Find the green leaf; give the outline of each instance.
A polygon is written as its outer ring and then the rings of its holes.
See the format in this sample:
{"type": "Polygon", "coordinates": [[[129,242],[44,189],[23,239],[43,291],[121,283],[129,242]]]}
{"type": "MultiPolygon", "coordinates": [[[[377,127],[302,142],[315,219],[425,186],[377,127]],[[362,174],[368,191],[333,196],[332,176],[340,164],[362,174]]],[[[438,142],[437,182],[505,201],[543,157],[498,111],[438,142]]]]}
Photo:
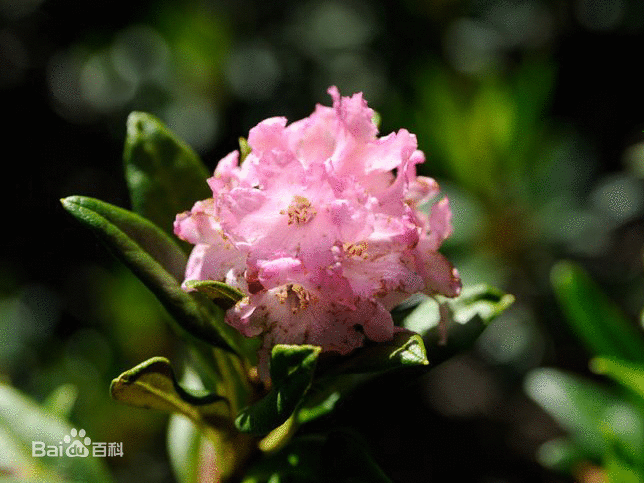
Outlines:
{"type": "Polygon", "coordinates": [[[129,405],[137,407],[157,409],[172,413],[176,412],[182,414],[201,426],[228,428],[230,424],[228,400],[216,393],[203,391],[188,391],[179,385],[169,361],[162,357],[154,357],[123,373],[111,382],[110,393],[114,399],[129,405]]]}
{"type": "Polygon", "coordinates": [[[427,354],[427,358],[430,364],[437,364],[447,359],[460,351],[470,348],[488,325],[514,302],[514,296],[503,292],[493,287],[482,284],[464,288],[458,297],[451,299],[443,297],[422,297],[416,299],[417,304],[413,309],[403,306],[397,309],[403,313],[402,324],[408,329],[423,334],[423,339],[427,354]]]}
{"type": "Polygon", "coordinates": [[[340,388],[336,387],[320,396],[314,398],[310,401],[307,400],[297,412],[297,424],[303,424],[312,421],[332,412],[337,404],[342,398],[342,392],[340,388]]]}
{"type": "Polygon", "coordinates": [[[525,389],[528,395],[556,420],[569,434],[572,439],[584,453],[586,457],[597,461],[617,443],[632,453],[641,450],[644,423],[636,409],[599,384],[560,370],[541,368],[529,373],[525,381],[525,389]]]}
{"type": "Polygon", "coordinates": [[[603,467],[607,479],[607,483],[644,483],[644,472],[642,472],[642,468],[636,468],[612,452],[608,452],[610,453],[604,458],[603,467]]]}
{"type": "MultiPolygon", "coordinates": [[[[168,235],[156,225],[143,217],[130,211],[97,199],[83,196],[71,196],[61,200],[63,207],[85,225],[94,230],[108,230],[107,226],[102,225],[111,224],[139,246],[141,250],[155,261],[178,281],[183,280],[187,261],[187,257],[176,242],[176,238],[168,235]],[[93,214],[96,219],[91,219],[93,214]]],[[[108,245],[118,251],[119,247],[113,245],[117,240],[108,245]]]]}
{"type": "Polygon", "coordinates": [[[180,483],[198,483],[208,481],[229,481],[229,477],[239,471],[252,450],[256,448],[256,442],[249,435],[234,431],[226,431],[214,429],[204,431],[187,418],[181,414],[175,413],[170,417],[167,436],[167,450],[176,480],[180,483]]]}
{"type": "Polygon", "coordinates": [[[596,373],[609,376],[615,381],[627,388],[631,390],[638,395],[644,400],[644,366],[612,358],[600,357],[591,360],[590,365],[591,370],[596,373]]]}
{"type": "MultiPolygon", "coordinates": [[[[229,398],[226,383],[233,378],[224,379],[221,384],[207,383],[202,373],[189,364],[180,381],[180,386],[203,387],[216,387],[219,394],[225,395],[229,402],[226,415],[227,422],[225,427],[218,428],[201,426],[188,419],[184,414],[175,412],[170,416],[167,437],[167,449],[177,481],[181,483],[196,483],[204,481],[226,481],[244,465],[246,459],[257,446],[257,441],[235,429],[232,419],[234,413],[234,394],[229,398]]],[[[233,356],[217,349],[211,349],[227,356],[233,356]]]]}
{"type": "Polygon", "coordinates": [[[565,437],[561,437],[547,441],[540,446],[537,453],[537,460],[542,466],[561,473],[567,473],[571,474],[580,461],[583,461],[586,456],[583,450],[580,449],[578,444],[565,437]]]}
{"type": "Polygon", "coordinates": [[[268,394],[256,403],[243,409],[235,420],[236,427],[243,432],[264,435],[281,425],[291,416],[301,402],[311,384],[317,361],[321,348],[316,346],[304,345],[283,345],[279,344],[274,346],[272,350],[270,371],[272,383],[272,387],[268,394]]]}
{"type": "Polygon", "coordinates": [[[172,233],[176,214],[191,209],[195,201],[213,196],[205,180],[211,175],[193,150],[170,131],[160,120],[149,114],[140,112],[132,112],[127,121],[127,132],[124,151],[125,175],[130,192],[133,210],[151,221],[167,233],[172,233]]]}
{"type": "Polygon", "coordinates": [[[338,374],[350,374],[377,373],[412,366],[429,366],[424,343],[420,335],[410,331],[401,331],[396,333],[391,341],[376,343],[369,343],[364,347],[356,350],[351,355],[342,357],[330,355],[325,355],[318,372],[323,375],[338,374]]]}
{"type": "Polygon", "coordinates": [[[61,200],[64,208],[80,222],[96,234],[135,275],[151,290],[180,326],[188,333],[217,347],[239,353],[241,334],[223,322],[223,312],[204,296],[198,293],[187,293],[181,288],[179,281],[183,275],[178,273],[174,261],[186,259],[172,240],[147,220],[129,211],[95,199],[78,196],[73,196],[61,200]],[[174,275],[164,267],[175,266],[174,275]],[[145,247],[153,247],[151,253],[145,247]]]}
{"type": "Polygon", "coordinates": [[[76,386],[72,384],[62,384],[53,390],[42,403],[42,406],[44,410],[63,419],[67,420],[70,416],[78,394],[78,390],[76,386]]]}
{"type": "Polygon", "coordinates": [[[202,442],[204,439],[201,433],[198,429],[188,418],[175,412],[169,419],[167,435],[167,450],[176,481],[180,483],[196,483],[198,476],[198,469],[202,442]]]}
{"type": "MultiPolygon", "coordinates": [[[[202,465],[207,468],[213,466],[202,460],[207,458],[209,453],[208,446],[213,444],[210,441],[191,420],[178,413],[174,413],[170,418],[168,426],[167,439],[167,450],[176,481],[180,483],[198,483],[199,479],[199,467],[202,465]]],[[[211,479],[216,482],[216,477],[211,479]]]]}
{"type": "Polygon", "coordinates": [[[576,376],[553,369],[537,369],[528,374],[525,381],[525,389],[528,395],[556,420],[586,452],[597,458],[605,452],[606,446],[600,430],[601,420],[606,407],[614,401],[602,387],[576,376]]]}
{"type": "Polygon", "coordinates": [[[422,371],[445,360],[472,345],[490,322],[512,304],[514,297],[499,290],[485,285],[464,288],[460,296],[454,299],[439,297],[414,296],[392,311],[392,317],[406,327],[422,333],[423,337],[410,330],[404,330],[396,333],[391,341],[366,345],[347,356],[322,355],[319,361],[314,385],[297,413],[297,422],[302,423],[310,421],[331,411],[337,402],[368,380],[386,371],[404,369],[422,371]]]}
{"type": "Polygon", "coordinates": [[[0,468],[10,474],[27,475],[38,481],[64,482],[71,481],[90,481],[100,483],[107,483],[112,480],[103,459],[91,457],[70,458],[65,455],[59,456],[32,456],[32,442],[42,442],[46,447],[67,448],[61,444],[65,435],[71,435],[72,426],[69,422],[50,412],[14,388],[0,383],[0,468]]]}
{"type": "Polygon", "coordinates": [[[239,163],[241,164],[252,150],[252,149],[248,143],[247,139],[243,137],[238,137],[239,144],[240,158],[239,163]]]}
{"type": "Polygon", "coordinates": [[[392,483],[367,450],[368,446],[359,436],[346,431],[334,430],[322,435],[309,435],[296,438],[280,451],[260,461],[249,470],[241,483],[274,483],[278,482],[301,483],[351,482],[356,483],[392,483]]]}
{"type": "Polygon", "coordinates": [[[185,284],[186,289],[195,290],[205,295],[223,309],[226,310],[233,306],[246,295],[244,293],[233,287],[222,282],[211,280],[188,280],[185,284]]]}
{"type": "Polygon", "coordinates": [[[644,336],[616,305],[613,301],[608,298],[582,268],[571,262],[561,261],[554,266],[551,273],[552,284],[559,303],[566,317],[568,323],[583,343],[594,355],[611,357],[636,362],[644,362],[644,336]]]}
{"type": "Polygon", "coordinates": [[[480,320],[485,326],[503,312],[514,302],[514,296],[484,284],[464,288],[459,296],[455,298],[449,298],[437,296],[433,297],[420,296],[412,299],[413,309],[404,304],[393,312],[403,312],[404,316],[402,320],[403,326],[412,331],[424,334],[431,330],[435,330],[441,322],[456,323],[463,325],[468,323],[475,319],[480,320]],[[446,310],[448,314],[441,314],[441,305],[446,310]],[[440,320],[447,315],[449,315],[449,320],[440,320]]]}
{"type": "Polygon", "coordinates": [[[307,393],[296,414],[296,422],[300,424],[309,422],[331,412],[339,401],[366,381],[381,374],[403,369],[414,370],[426,370],[429,366],[424,343],[420,335],[407,331],[402,331],[396,333],[391,341],[379,343],[370,343],[366,346],[356,350],[350,356],[338,356],[331,354],[324,354],[319,357],[315,382],[307,393]]]}

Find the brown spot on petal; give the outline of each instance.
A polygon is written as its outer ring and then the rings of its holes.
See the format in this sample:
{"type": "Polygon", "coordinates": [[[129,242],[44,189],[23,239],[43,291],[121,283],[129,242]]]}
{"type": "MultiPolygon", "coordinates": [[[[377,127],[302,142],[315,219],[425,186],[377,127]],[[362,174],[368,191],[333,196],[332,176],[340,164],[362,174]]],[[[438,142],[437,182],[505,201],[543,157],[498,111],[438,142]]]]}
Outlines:
{"type": "Polygon", "coordinates": [[[248,281],[248,289],[250,294],[254,294],[258,293],[262,290],[265,289],[259,280],[254,280],[252,281],[248,281]]]}

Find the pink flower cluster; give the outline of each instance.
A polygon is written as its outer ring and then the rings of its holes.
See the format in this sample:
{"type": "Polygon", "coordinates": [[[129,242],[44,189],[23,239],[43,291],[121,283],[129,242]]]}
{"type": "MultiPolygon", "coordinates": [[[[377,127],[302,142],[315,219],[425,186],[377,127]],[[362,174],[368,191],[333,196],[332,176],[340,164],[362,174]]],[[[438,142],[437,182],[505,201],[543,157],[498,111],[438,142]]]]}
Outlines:
{"type": "Polygon", "coordinates": [[[249,131],[248,141],[251,151],[240,165],[238,150],[221,159],[212,178],[207,179],[214,197],[196,203],[190,212],[179,214],[174,224],[177,236],[195,245],[186,268],[186,280],[220,280],[248,294],[226,313],[226,321],[247,336],[261,336],[260,371],[267,378],[267,358],[273,344],[312,344],[344,355],[364,344],[365,337],[376,342],[390,340],[395,330],[389,310],[416,292],[457,296],[461,285],[457,271],[437,250],[451,232],[451,214],[447,198],[434,203],[427,214],[417,208],[438,196],[439,187],[433,179],[416,175],[416,165],[425,161],[423,153],[417,149],[416,137],[404,129],[379,138],[373,112],[359,94],[342,98],[336,87],[330,87],[333,107],[318,105],[311,116],[288,125],[284,117],[267,118],[249,131]]]}

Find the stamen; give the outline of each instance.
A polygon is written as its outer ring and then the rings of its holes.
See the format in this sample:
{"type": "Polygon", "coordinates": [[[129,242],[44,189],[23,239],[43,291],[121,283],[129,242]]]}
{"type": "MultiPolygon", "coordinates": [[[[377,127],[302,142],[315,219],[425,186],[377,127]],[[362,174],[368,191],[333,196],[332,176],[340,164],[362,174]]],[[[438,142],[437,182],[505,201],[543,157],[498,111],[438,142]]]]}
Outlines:
{"type": "Polygon", "coordinates": [[[289,218],[288,223],[290,225],[294,223],[300,224],[304,224],[308,222],[316,215],[316,211],[312,206],[311,202],[306,198],[295,194],[291,203],[286,211],[284,210],[280,211],[280,214],[287,214],[289,218]]]}

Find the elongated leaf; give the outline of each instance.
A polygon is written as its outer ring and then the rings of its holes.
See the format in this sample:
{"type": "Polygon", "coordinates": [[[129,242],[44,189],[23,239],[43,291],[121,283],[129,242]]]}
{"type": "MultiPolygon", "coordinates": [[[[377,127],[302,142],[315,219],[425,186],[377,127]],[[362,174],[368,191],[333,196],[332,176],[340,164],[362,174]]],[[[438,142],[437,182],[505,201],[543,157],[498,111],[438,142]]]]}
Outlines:
{"type": "MultiPolygon", "coordinates": [[[[107,483],[112,480],[103,458],[87,457],[69,457],[65,454],[54,456],[33,456],[33,442],[40,446],[66,450],[67,446],[63,445],[64,437],[71,435],[72,425],[56,415],[48,412],[34,401],[14,388],[0,383],[0,466],[6,473],[18,475],[29,475],[35,481],[65,482],[72,481],[90,481],[98,483],[107,483]]],[[[42,451],[36,447],[36,454],[42,451]]]]}
{"type": "Polygon", "coordinates": [[[525,389],[528,395],[556,420],[569,434],[572,439],[584,453],[586,458],[598,460],[617,444],[634,453],[641,450],[643,421],[633,407],[599,384],[560,370],[543,368],[534,370],[525,379],[525,389]],[[632,424],[623,423],[630,420],[632,424]]]}
{"type": "Polygon", "coordinates": [[[601,420],[606,407],[614,401],[599,385],[586,381],[579,377],[553,369],[537,369],[528,374],[525,383],[526,392],[533,399],[565,429],[569,431],[574,440],[584,448],[586,452],[596,458],[600,457],[607,448],[600,430],[601,420]]]}
{"type": "Polygon", "coordinates": [[[321,348],[315,346],[303,345],[299,346],[278,344],[272,348],[271,364],[270,373],[271,371],[272,388],[266,396],[256,403],[242,410],[236,419],[235,423],[239,431],[256,434],[266,434],[284,423],[293,413],[301,402],[311,384],[317,361],[321,348]]]}
{"type": "MultiPolygon", "coordinates": [[[[187,258],[185,254],[176,242],[176,238],[168,235],[156,225],[147,219],[130,211],[94,198],[79,196],[71,196],[61,200],[63,205],[70,213],[78,218],[75,211],[76,206],[84,208],[103,218],[109,223],[115,226],[134,242],[148,255],[159,264],[179,282],[183,280],[187,258]]],[[[87,222],[85,217],[81,221],[87,222]]]]}
{"type": "Polygon", "coordinates": [[[165,269],[161,263],[141,246],[154,245],[162,254],[171,253],[167,256],[157,255],[157,257],[175,259],[181,254],[172,245],[171,240],[147,220],[131,212],[101,201],[85,197],[73,196],[61,200],[65,209],[85,226],[94,232],[115,254],[156,296],[181,327],[193,336],[206,341],[215,346],[239,353],[241,335],[223,322],[223,312],[204,296],[198,293],[186,293],[181,287],[177,278],[165,269]]]}
{"type": "Polygon", "coordinates": [[[151,221],[168,233],[172,233],[174,221],[176,214],[190,209],[195,201],[213,196],[205,180],[211,175],[193,150],[170,131],[160,120],[149,114],[140,112],[132,112],[128,118],[124,157],[126,179],[130,191],[133,210],[151,221]]]}
{"type": "MultiPolygon", "coordinates": [[[[167,437],[167,449],[170,461],[176,481],[180,483],[197,483],[198,479],[198,468],[201,463],[202,455],[202,445],[208,440],[188,418],[181,414],[175,413],[170,417],[168,426],[167,437]]],[[[217,478],[212,478],[214,482],[217,478]]]]}
{"type": "Polygon", "coordinates": [[[162,357],[155,357],[138,365],[112,381],[110,392],[113,398],[128,405],[139,407],[157,409],[173,413],[177,412],[182,414],[199,425],[206,425],[214,427],[228,427],[229,423],[228,415],[229,411],[228,402],[225,398],[215,393],[188,391],[179,385],[169,361],[162,357]]]}
{"type": "Polygon", "coordinates": [[[244,297],[244,293],[231,286],[221,282],[213,280],[188,280],[185,284],[187,289],[195,290],[205,295],[223,309],[226,310],[234,305],[244,297]]]}
{"type": "Polygon", "coordinates": [[[593,355],[613,357],[623,360],[644,362],[644,336],[613,302],[608,298],[585,272],[582,268],[570,262],[563,261],[554,266],[551,275],[552,284],[561,307],[566,317],[566,320],[585,346],[591,351],[593,355]]]}
{"type": "Polygon", "coordinates": [[[595,373],[600,374],[607,375],[620,384],[637,394],[644,399],[644,365],[632,363],[611,358],[602,357],[591,360],[590,367],[595,373]]]}
{"type": "Polygon", "coordinates": [[[55,389],[50,393],[42,404],[42,409],[65,420],[69,419],[72,410],[78,394],[78,388],[72,384],[63,384],[55,389]]]}
{"type": "Polygon", "coordinates": [[[214,457],[212,448],[213,444],[198,427],[182,414],[176,413],[171,416],[168,427],[167,440],[167,450],[175,478],[180,483],[198,483],[200,479],[199,467],[211,469],[208,476],[212,481],[219,481],[220,475],[214,464],[214,457]]]}

